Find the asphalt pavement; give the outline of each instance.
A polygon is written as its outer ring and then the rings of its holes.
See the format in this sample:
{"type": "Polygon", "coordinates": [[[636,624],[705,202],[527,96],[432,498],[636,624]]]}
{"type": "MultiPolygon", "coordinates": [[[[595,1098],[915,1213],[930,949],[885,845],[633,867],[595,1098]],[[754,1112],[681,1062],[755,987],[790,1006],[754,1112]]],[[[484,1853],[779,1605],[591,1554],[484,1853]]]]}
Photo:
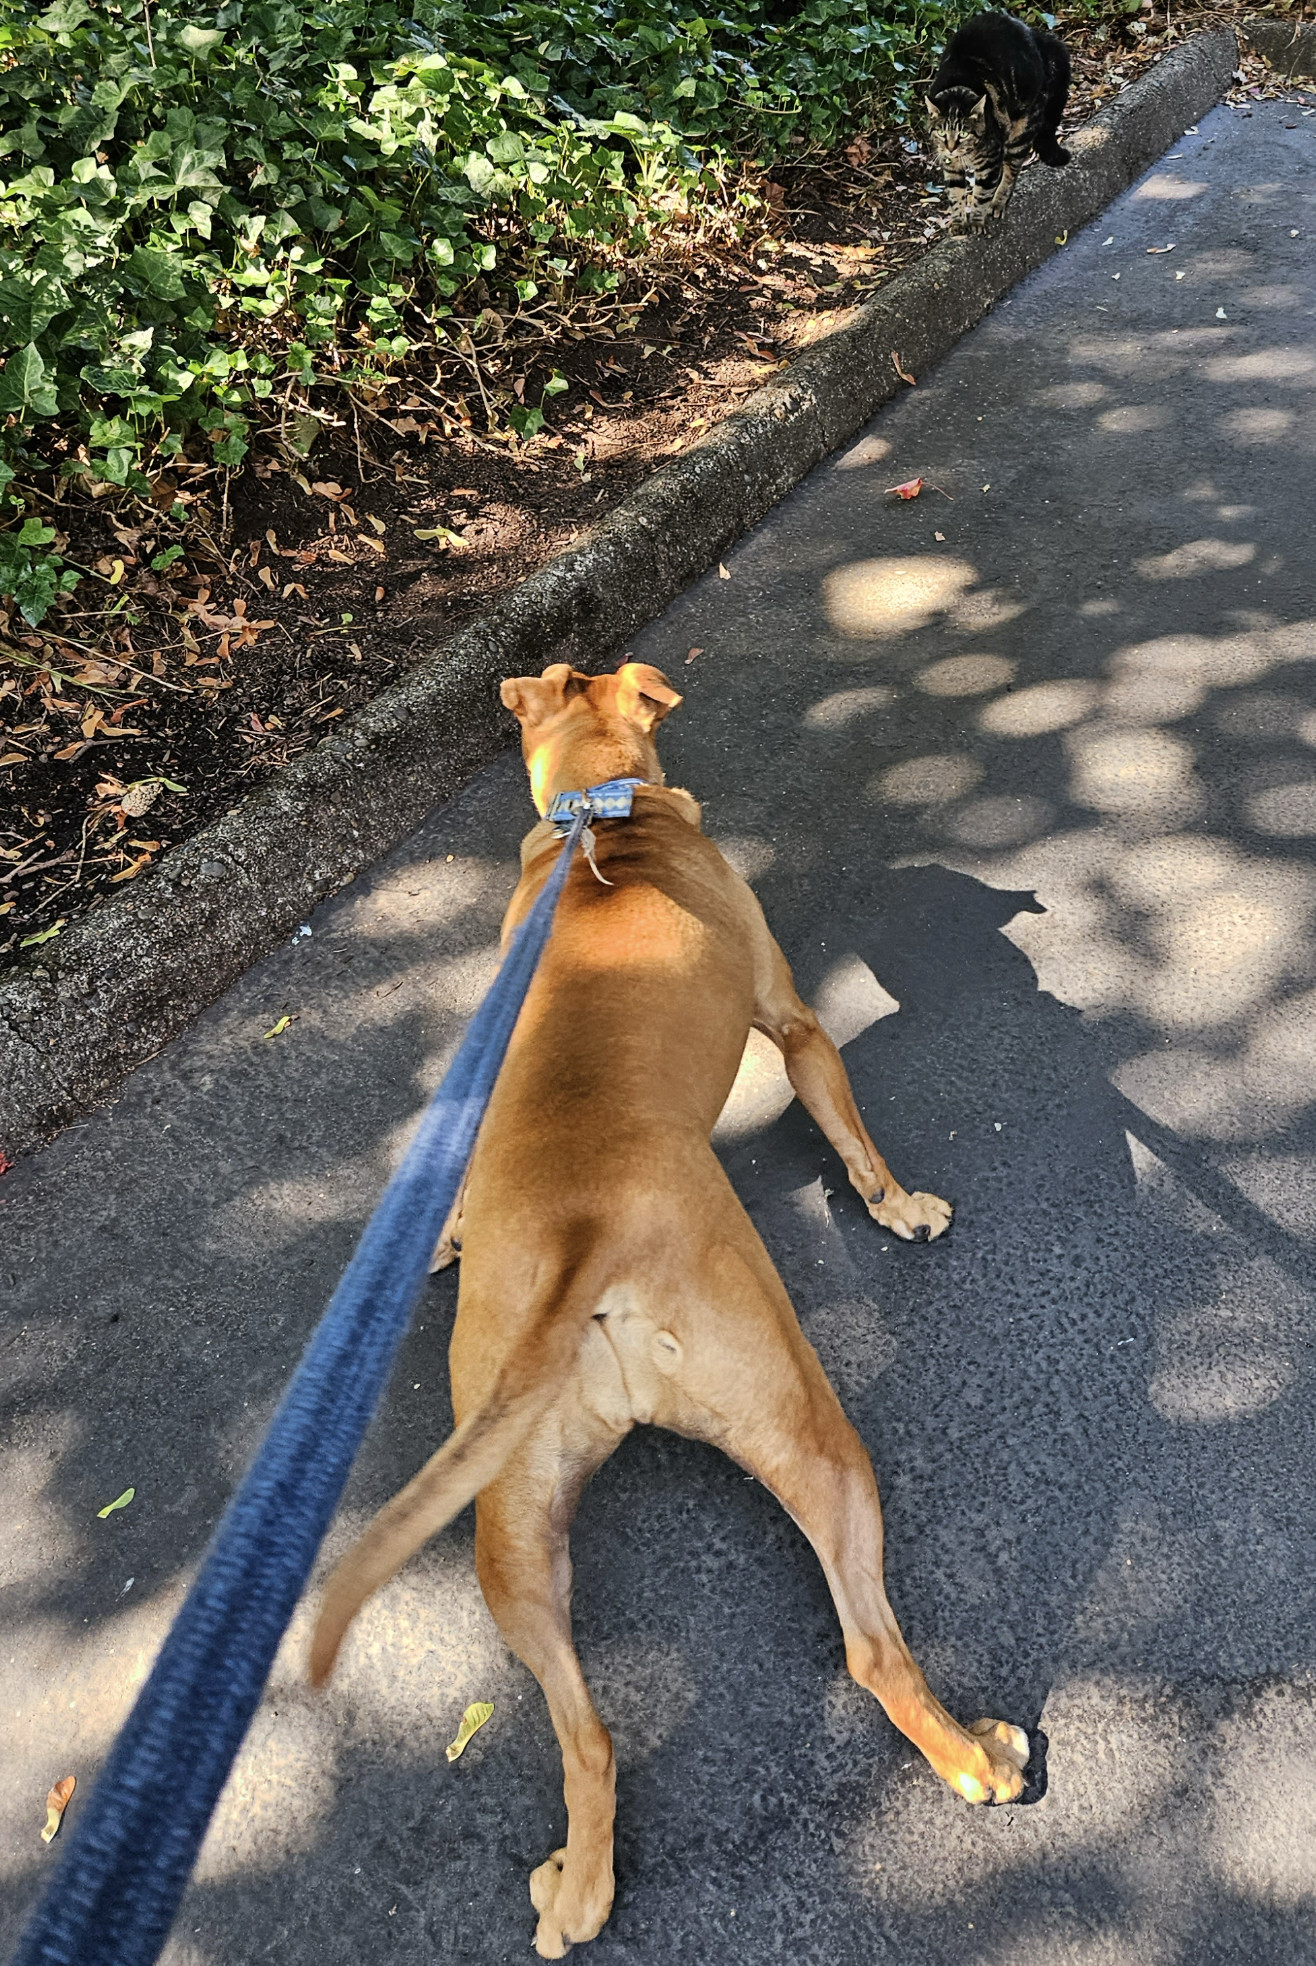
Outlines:
{"type": "MultiPolygon", "coordinates": [[[[868,1221],[828,1149],[754,1050],[719,1133],[725,1160],[876,1463],[888,1517],[888,1588],[913,1650],[952,1712],[1008,1716],[1034,1733],[1036,1778],[1022,1804],[974,1812],[943,1787],[846,1675],[836,1619],[810,1548],[763,1490],[708,1448],[638,1429],[587,1491],[574,1538],[578,1646],[620,1759],[616,1910],[589,1959],[977,1966],[1103,1966],[1310,1961],[1316,1940],[1316,1470],[1311,1317],[1316,1297],[1316,102],[1219,109],[807,483],[633,645],[687,692],[662,736],[669,778],[692,788],[838,1038],[872,1133],[902,1179],[957,1202],[946,1243],[906,1249],[868,1221]]],[[[47,1787],[69,1772],[87,1786],[386,1176],[494,969],[497,927],[531,809],[511,752],[237,986],[105,1107],[0,1182],[0,1284],[6,1299],[0,1515],[1,1614],[0,1941],[11,1945],[52,1861],[39,1836],[47,1787]]],[[[563,1837],[560,1763],[537,1686],[503,1648],[474,1583],[469,1511],[372,1603],[327,1698],[302,1684],[300,1613],[165,1954],[171,1966],[341,1966],[524,1958],[534,1929],[526,1875],[563,1837]],[[442,1751],[472,1699],[496,1713],[455,1766],[442,1751]]],[[[325,1554],[333,1555],[449,1429],[445,1352],[457,1290],[450,1274],[431,1283],[325,1554]]]]}

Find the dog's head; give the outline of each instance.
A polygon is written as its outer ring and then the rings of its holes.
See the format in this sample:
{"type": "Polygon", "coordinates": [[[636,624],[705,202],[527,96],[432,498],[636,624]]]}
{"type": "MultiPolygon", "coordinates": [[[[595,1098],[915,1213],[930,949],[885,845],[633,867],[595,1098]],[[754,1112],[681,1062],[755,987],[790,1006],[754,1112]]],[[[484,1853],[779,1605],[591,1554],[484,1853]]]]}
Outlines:
{"type": "Polygon", "coordinates": [[[663,783],[652,733],[667,714],[683,700],[661,673],[649,663],[626,662],[614,673],[591,677],[562,662],[548,666],[540,677],[510,678],[501,685],[502,702],[518,717],[522,732],[522,747],[537,808],[543,814],[557,790],[575,790],[616,777],[637,777],[663,783]]]}

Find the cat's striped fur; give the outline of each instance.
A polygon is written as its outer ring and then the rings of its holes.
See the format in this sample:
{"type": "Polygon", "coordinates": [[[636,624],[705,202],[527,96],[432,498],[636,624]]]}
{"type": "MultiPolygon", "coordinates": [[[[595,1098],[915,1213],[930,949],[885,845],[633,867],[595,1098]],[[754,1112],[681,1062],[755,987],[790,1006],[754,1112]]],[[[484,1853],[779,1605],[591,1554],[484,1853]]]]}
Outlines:
{"type": "Polygon", "coordinates": [[[1017,175],[1031,151],[1053,168],[1069,163],[1070,155],[1056,140],[1069,89],[1071,64],[1063,43],[1054,35],[1033,28],[1005,13],[986,12],[975,16],[952,36],[926,99],[935,153],[949,193],[954,230],[984,231],[990,219],[1003,215],[1017,175]]]}

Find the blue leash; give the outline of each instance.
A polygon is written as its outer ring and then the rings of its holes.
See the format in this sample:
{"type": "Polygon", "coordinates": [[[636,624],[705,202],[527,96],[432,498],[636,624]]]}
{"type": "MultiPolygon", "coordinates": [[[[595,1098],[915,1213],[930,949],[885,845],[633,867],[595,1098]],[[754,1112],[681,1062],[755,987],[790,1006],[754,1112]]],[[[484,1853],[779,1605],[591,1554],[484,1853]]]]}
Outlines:
{"type": "Polygon", "coordinates": [[[275,1414],[256,1459],[227,1510],[200,1571],[123,1728],[14,1957],[13,1966],[152,1966],[163,1946],[210,1819],[387,1378],[441,1230],[454,1203],[517,1019],[552,928],[558,898],[590,816],[622,817],[616,790],[634,779],[562,795],[552,811],[566,844],[476,1015],[399,1168],[389,1183],[275,1414]]]}

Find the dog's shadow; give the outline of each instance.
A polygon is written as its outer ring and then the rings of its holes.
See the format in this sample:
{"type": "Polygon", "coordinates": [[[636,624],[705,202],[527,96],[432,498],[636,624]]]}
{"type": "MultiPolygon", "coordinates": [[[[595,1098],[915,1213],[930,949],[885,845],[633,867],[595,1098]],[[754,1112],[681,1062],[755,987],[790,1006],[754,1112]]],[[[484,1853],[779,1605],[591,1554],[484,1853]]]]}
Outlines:
{"type": "MultiPolygon", "coordinates": [[[[870,1221],[828,1143],[798,1105],[723,1157],[787,1284],[806,1330],[874,1457],[886,1509],[888,1587],[907,1637],[939,1694],[960,1714],[1004,1713],[1034,1729],[1061,1659],[1074,1664],[1074,1637],[1110,1546],[1128,1467],[1157,1453],[1158,1421],[1145,1396],[1154,1321],[1165,1309],[1164,1268],[1150,1290],[1140,1282],[1147,1225],[1141,1224],[1123,1102],[1110,1084],[1099,1040],[1077,1013],[1040,988],[1030,960],[1001,930],[1021,912],[1044,912],[1036,900],[933,866],[882,873],[827,934],[815,966],[857,954],[901,1007],[843,1046],[842,1055],[869,1131],[905,1186],[936,1191],[957,1204],[952,1232],[937,1244],[908,1248],[870,1221]]],[[[1186,1296],[1200,1284],[1194,1251],[1179,1247],[1176,1266],[1186,1296]]],[[[821,979],[800,965],[806,998],[821,979]]]]}

